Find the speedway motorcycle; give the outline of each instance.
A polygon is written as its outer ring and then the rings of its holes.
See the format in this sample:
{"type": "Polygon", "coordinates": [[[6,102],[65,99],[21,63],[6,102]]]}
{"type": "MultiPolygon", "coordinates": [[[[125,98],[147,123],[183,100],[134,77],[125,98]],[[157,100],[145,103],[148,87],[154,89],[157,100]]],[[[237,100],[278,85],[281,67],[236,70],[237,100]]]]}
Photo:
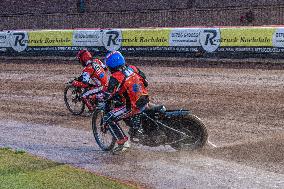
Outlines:
{"type": "MultiPolygon", "coordinates": [[[[70,79],[65,85],[64,92],[64,102],[68,110],[74,115],[81,115],[84,111],[86,106],[82,98],[82,95],[90,88],[82,88],[73,86],[72,83],[75,80],[79,80],[76,78],[72,78],[74,79],[70,79]]],[[[96,99],[95,95],[94,95],[90,97],[90,101],[94,108],[95,107],[96,107],[97,102],[96,99]]]]}
{"type": "MultiPolygon", "coordinates": [[[[142,136],[140,136],[139,140],[132,140],[131,135],[130,134],[130,138],[132,142],[141,144],[147,146],[154,147],[162,145],[169,145],[173,148],[177,150],[194,150],[202,148],[206,144],[208,136],[207,130],[205,126],[199,118],[188,110],[168,110],[163,106],[154,106],[148,109],[141,113],[141,124],[144,131],[142,136]]],[[[95,139],[100,148],[104,151],[110,151],[115,147],[116,138],[112,136],[111,130],[108,125],[104,122],[103,118],[105,114],[104,110],[98,110],[93,113],[92,118],[92,128],[95,139]]],[[[121,120],[129,127],[129,120],[121,120]]]]}

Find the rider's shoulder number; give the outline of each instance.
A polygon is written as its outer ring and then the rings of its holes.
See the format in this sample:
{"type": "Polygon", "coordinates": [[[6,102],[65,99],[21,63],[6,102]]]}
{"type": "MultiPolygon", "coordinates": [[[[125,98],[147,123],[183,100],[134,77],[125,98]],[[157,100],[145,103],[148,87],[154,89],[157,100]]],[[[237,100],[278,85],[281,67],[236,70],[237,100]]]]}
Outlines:
{"type": "Polygon", "coordinates": [[[93,67],[95,71],[99,71],[100,70],[100,66],[96,64],[93,64],[93,67]]]}

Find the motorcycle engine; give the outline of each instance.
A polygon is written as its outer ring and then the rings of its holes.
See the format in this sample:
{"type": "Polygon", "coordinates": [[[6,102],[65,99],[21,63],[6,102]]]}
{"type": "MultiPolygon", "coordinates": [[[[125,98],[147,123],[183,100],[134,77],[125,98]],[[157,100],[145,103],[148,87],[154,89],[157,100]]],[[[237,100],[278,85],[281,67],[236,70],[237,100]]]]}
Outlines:
{"type": "Polygon", "coordinates": [[[162,145],[166,143],[167,141],[167,136],[164,131],[160,130],[155,130],[155,132],[152,132],[147,135],[142,138],[144,139],[141,139],[141,142],[138,142],[144,145],[152,147],[162,145]]]}

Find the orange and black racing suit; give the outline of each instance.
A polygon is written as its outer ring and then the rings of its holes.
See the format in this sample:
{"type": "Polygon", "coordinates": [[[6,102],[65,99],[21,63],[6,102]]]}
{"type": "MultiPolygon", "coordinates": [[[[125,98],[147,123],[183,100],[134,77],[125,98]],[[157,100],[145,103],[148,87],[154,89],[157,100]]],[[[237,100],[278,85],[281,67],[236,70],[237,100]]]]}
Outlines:
{"type": "Polygon", "coordinates": [[[147,88],[148,84],[144,73],[136,67],[132,65],[128,65],[130,66],[125,66],[119,70],[111,74],[109,82],[107,92],[106,90],[105,96],[106,100],[113,98],[114,96],[119,98],[122,103],[121,106],[115,108],[109,112],[107,114],[105,119],[109,124],[112,130],[114,137],[116,137],[118,144],[122,144],[128,140],[128,139],[118,124],[118,121],[122,119],[131,117],[136,115],[140,113],[147,107],[149,100],[148,92],[147,88]]]}

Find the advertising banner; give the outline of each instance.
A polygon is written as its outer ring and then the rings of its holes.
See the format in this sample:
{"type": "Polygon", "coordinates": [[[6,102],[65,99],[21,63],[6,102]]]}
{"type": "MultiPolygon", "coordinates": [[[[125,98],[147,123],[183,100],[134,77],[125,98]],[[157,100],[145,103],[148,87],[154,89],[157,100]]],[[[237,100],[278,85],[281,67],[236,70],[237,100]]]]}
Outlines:
{"type": "Polygon", "coordinates": [[[41,31],[32,31],[28,32],[29,39],[28,42],[28,46],[31,47],[44,47],[51,46],[49,47],[58,46],[72,46],[73,35],[73,31],[71,30],[43,30],[41,31]]]}
{"type": "Polygon", "coordinates": [[[251,28],[221,28],[220,30],[221,32],[220,47],[217,52],[232,53],[259,53],[257,54],[264,53],[276,53],[283,52],[284,49],[277,47],[281,47],[280,43],[281,39],[281,36],[275,35],[277,28],[265,27],[255,27],[251,28]]]}
{"type": "Polygon", "coordinates": [[[124,29],[126,30],[122,30],[122,46],[125,47],[147,47],[152,46],[159,47],[163,46],[165,47],[169,46],[169,37],[171,30],[169,29],[124,29]]]}
{"type": "Polygon", "coordinates": [[[8,36],[7,32],[0,32],[0,47],[10,47],[9,41],[8,40],[8,36]]]}
{"type": "Polygon", "coordinates": [[[10,45],[7,32],[0,32],[0,52],[6,52],[8,47],[10,47],[10,45]]]}
{"type": "Polygon", "coordinates": [[[202,31],[198,28],[173,28],[170,33],[169,40],[169,47],[171,47],[173,52],[198,52],[202,50],[199,38],[200,38],[200,31],[202,31]]]}
{"type": "Polygon", "coordinates": [[[110,29],[64,30],[39,30],[25,31],[18,30],[4,31],[0,32],[0,55],[25,56],[43,56],[47,55],[68,56],[74,56],[78,50],[85,48],[97,54],[104,54],[108,51],[118,50],[128,55],[139,56],[205,56],[209,57],[211,56],[232,57],[232,55],[237,55],[234,57],[243,57],[242,55],[253,56],[257,54],[261,54],[274,57],[279,56],[284,56],[284,27],[225,27],[221,28],[215,27],[210,28],[148,28],[126,29],[118,29],[114,28],[110,29]]]}
{"type": "Polygon", "coordinates": [[[273,40],[272,38],[273,44],[274,47],[279,47],[284,48],[284,28],[277,28],[276,30],[275,28],[275,33],[273,35],[273,40]]]}
{"type": "Polygon", "coordinates": [[[185,46],[196,47],[201,46],[200,42],[199,41],[200,29],[198,28],[178,28],[176,29],[172,29],[170,33],[169,46],[185,46]]]}
{"type": "Polygon", "coordinates": [[[85,47],[96,46],[96,47],[100,46],[104,46],[102,40],[103,35],[103,31],[101,30],[76,30],[73,32],[72,45],[73,46],[81,46],[85,47]]]}
{"type": "Polygon", "coordinates": [[[222,28],[220,29],[221,35],[220,47],[230,47],[234,46],[241,47],[272,47],[272,37],[275,32],[276,28],[222,28]]]}

